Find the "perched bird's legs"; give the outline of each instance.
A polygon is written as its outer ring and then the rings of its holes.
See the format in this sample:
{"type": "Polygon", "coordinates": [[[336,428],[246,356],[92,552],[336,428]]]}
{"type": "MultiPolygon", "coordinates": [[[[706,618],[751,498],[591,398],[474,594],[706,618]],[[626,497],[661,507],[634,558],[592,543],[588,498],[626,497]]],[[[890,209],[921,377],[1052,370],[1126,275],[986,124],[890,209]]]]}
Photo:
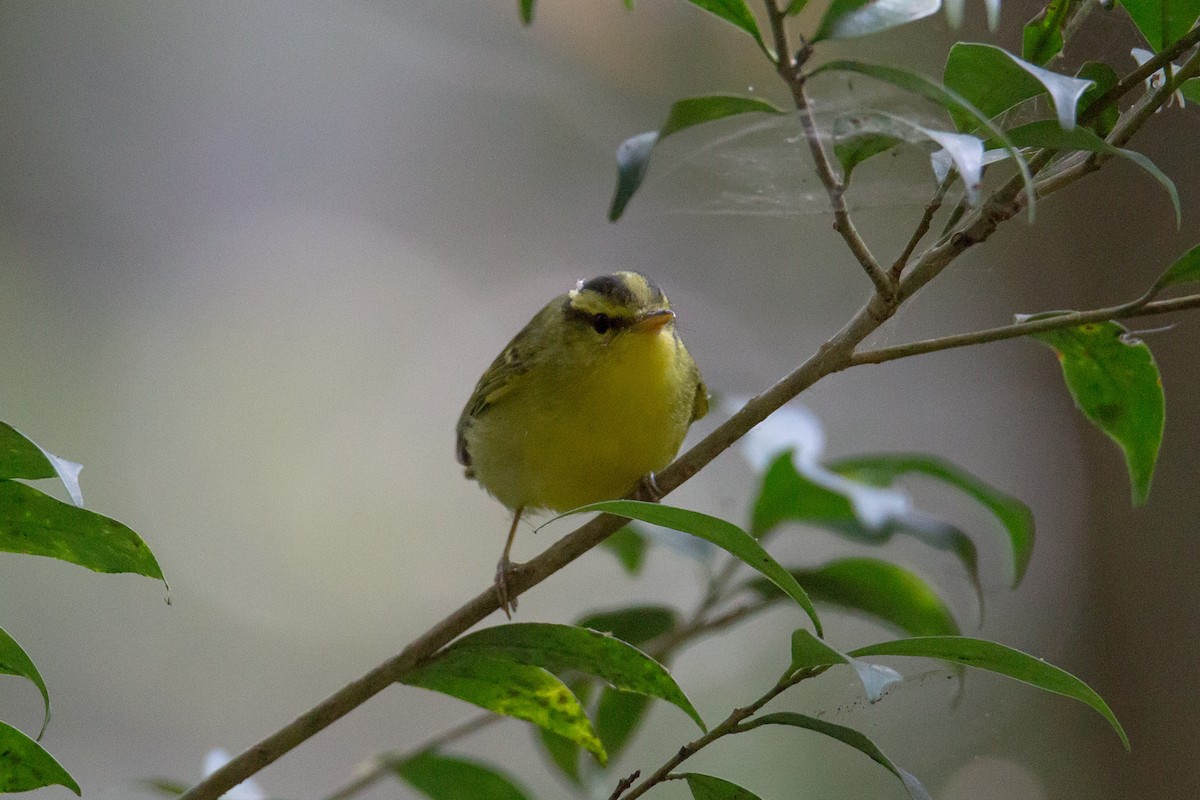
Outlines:
{"type": "Polygon", "coordinates": [[[661,500],[664,494],[658,486],[653,472],[649,472],[640,478],[634,489],[634,494],[636,498],[644,501],[657,503],[661,500]]]}
{"type": "Polygon", "coordinates": [[[507,580],[517,567],[511,562],[509,558],[519,520],[523,511],[523,505],[514,510],[512,523],[502,555],[497,565],[495,585],[498,601],[509,620],[513,617],[511,613],[517,609],[517,597],[510,598],[508,593],[507,580]]]}

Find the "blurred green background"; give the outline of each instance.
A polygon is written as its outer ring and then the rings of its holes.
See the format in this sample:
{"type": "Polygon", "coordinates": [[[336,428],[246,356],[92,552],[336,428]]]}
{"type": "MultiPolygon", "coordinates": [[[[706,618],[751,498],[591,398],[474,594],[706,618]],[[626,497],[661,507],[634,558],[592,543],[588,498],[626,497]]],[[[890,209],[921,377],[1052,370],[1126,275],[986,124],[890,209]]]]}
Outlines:
{"type": "MultiPolygon", "coordinates": [[[[832,334],[870,287],[832,229],[820,187],[787,126],[682,135],[661,149],[646,185],[618,226],[605,222],[617,142],[658,125],[671,101],[692,93],[739,92],[787,101],[748,38],[686,4],[542,0],[534,28],[519,28],[514,2],[6,2],[0,3],[0,417],[51,450],[81,463],[88,506],[127,522],[151,544],[171,583],[173,605],[146,579],[99,576],[50,560],[0,555],[0,623],[26,647],[48,682],[56,711],[44,742],[96,800],[137,796],[136,779],[162,775],[194,781],[209,748],[243,749],[390,654],[490,582],[508,513],[462,476],[452,454],[453,424],[480,371],[538,307],[582,278],[627,267],[651,274],[672,297],[684,336],[715,392],[743,396],[763,389],[832,334]]],[[[973,676],[957,706],[946,673],[905,665],[912,678],[873,708],[857,702],[851,677],[830,674],[780,703],[862,729],[942,799],[1189,796],[1200,784],[1193,751],[1200,707],[1195,454],[1200,445],[1195,317],[1148,336],[1167,384],[1168,430],[1149,507],[1132,511],[1119,452],[1073,410],[1052,355],[1032,342],[997,344],[837,374],[801,398],[825,422],[831,455],[909,449],[945,455],[1031,504],[1040,533],[1026,582],[1010,592],[1008,557],[986,515],[949,494],[914,486],[919,502],[978,533],[988,605],[984,626],[955,560],[899,540],[884,550],[946,590],[967,633],[995,638],[1076,672],[1108,699],[1134,740],[1132,756],[1086,707],[996,678],[973,676]]],[[[1036,228],[1018,220],[961,261],[872,341],[882,344],[1006,323],[1012,313],[1125,301],[1195,240],[1200,181],[1193,144],[1200,115],[1192,108],[1163,113],[1137,141],[1179,185],[1186,213],[1179,233],[1160,188],[1122,163],[1045,203],[1036,228]]],[[[319,797],[342,785],[373,752],[405,748],[475,712],[451,699],[397,686],[259,776],[268,797],[319,797]]],[[[842,746],[786,731],[737,738],[694,759],[695,768],[742,781],[764,797],[902,797],[891,775],[842,746]]],[[[698,566],[670,551],[654,551],[643,580],[629,580],[610,555],[594,552],[522,599],[519,619],[561,621],[635,599],[693,606],[698,566]]],[[[795,613],[782,608],[683,654],[675,674],[709,719],[758,694],[781,670],[795,613]]],[[[899,250],[932,187],[918,154],[862,166],[852,198],[862,230],[885,257],[899,250]]],[[[461,745],[511,770],[540,797],[566,796],[521,723],[505,722],[461,745]]],[[[937,73],[952,34],[938,17],[893,34],[846,44],[843,52],[937,73]]],[[[673,496],[671,501],[743,521],[753,478],[732,451],[673,496]]],[[[660,708],[616,773],[657,763],[695,733],[681,713],[660,708]]],[[[856,548],[827,534],[797,530],[777,542],[784,563],[812,563],[856,548]]],[[[0,678],[0,717],[29,731],[39,727],[40,700],[26,682],[0,678]]],[[[1090,24],[1087,43],[1132,68],[1133,29],[1115,12],[1090,24]]],[[[828,613],[832,643],[849,648],[883,636],[873,625],[828,613]]],[[[998,43],[1013,47],[1034,6],[1007,3],[998,43]]],[[[830,109],[871,99],[866,86],[813,87],[830,109]]],[[[525,560],[567,528],[522,529],[514,554],[525,560]]],[[[367,798],[410,796],[397,784],[383,784],[367,798]]],[[[677,783],[655,795],[685,797],[677,783]]],[[[56,787],[29,796],[67,797],[56,787]]]]}

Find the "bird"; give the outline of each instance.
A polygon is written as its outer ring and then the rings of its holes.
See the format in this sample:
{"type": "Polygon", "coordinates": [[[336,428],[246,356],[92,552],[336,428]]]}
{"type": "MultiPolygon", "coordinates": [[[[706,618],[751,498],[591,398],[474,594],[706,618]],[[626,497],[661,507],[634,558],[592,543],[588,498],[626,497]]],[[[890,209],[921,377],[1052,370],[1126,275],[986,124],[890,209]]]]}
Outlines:
{"type": "Polygon", "coordinates": [[[578,281],[574,288],[548,302],[512,339],[481,376],[456,425],[456,455],[469,477],[512,511],[512,521],[496,573],[495,588],[499,604],[509,618],[518,603],[508,593],[507,581],[517,567],[509,558],[521,515],[540,510],[561,512],[599,501],[624,497],[637,490],[655,500],[661,497],[653,476],[673,460],[691,424],[708,413],[708,392],[695,362],[681,340],[675,324],[676,316],[663,292],[644,275],[629,270],[578,281]]]}

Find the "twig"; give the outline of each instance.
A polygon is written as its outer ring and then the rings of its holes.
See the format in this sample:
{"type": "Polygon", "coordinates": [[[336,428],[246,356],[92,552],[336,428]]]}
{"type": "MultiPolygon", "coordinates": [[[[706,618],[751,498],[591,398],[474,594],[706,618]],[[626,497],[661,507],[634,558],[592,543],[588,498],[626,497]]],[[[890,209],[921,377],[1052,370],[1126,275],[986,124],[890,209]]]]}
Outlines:
{"type": "Polygon", "coordinates": [[[353,780],[324,798],[324,800],[347,800],[392,774],[398,766],[413,756],[425,751],[445,746],[500,721],[505,718],[491,713],[485,713],[469,719],[463,723],[448,730],[406,753],[387,753],[377,756],[366,770],[353,780]]]}
{"type": "Polygon", "coordinates": [[[898,281],[903,271],[916,247],[928,232],[933,218],[941,207],[945,197],[954,179],[954,174],[952,170],[940,183],[933,196],[925,208],[923,214],[907,244],[904,249],[891,266],[890,274],[893,280],[898,281]]]}
{"type": "Polygon", "coordinates": [[[1096,322],[1167,313],[1200,307],[1200,295],[1189,295],[1184,297],[1148,303],[1137,306],[1130,304],[1068,314],[967,333],[919,341],[907,344],[856,353],[850,360],[852,366],[882,363],[902,358],[968,346],[999,341],[1096,322]]]}
{"type": "Polygon", "coordinates": [[[823,672],[825,668],[817,668],[798,671],[784,676],[769,690],[749,705],[734,709],[727,718],[703,736],[683,746],[671,757],[627,794],[617,791],[610,796],[609,800],[635,800],[655,785],[669,779],[674,769],[701,750],[721,738],[738,732],[741,723],[755,714],[765,705],[784,691],[800,682],[823,672]]]}
{"type": "Polygon", "coordinates": [[[775,0],[765,0],[767,12],[777,49],[777,72],[790,90],[817,173],[828,194],[834,214],[834,226],[875,286],[877,294],[889,303],[894,300],[896,292],[895,282],[876,260],[854,225],[845,201],[845,184],[834,172],[831,162],[824,148],[804,86],[805,80],[801,67],[811,51],[806,45],[797,57],[790,54],[785,27],[786,15],[775,0]]]}

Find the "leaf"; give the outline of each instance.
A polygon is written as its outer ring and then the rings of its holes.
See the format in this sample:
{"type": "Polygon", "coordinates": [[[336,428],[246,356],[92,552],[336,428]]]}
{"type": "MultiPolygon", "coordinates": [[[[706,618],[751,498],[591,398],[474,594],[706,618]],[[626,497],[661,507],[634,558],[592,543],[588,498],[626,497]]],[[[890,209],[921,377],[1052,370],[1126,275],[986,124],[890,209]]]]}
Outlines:
{"type": "Polygon", "coordinates": [[[843,664],[851,666],[858,675],[869,702],[874,703],[881,699],[885,690],[902,679],[899,673],[892,669],[852,658],[814,637],[807,630],[799,629],[792,633],[791,661],[787,675],[791,675],[798,671],[819,667],[843,664]]]}
{"type": "Polygon", "coordinates": [[[1034,541],[1035,527],[1032,512],[1023,502],[988,484],[949,461],[925,454],[878,454],[841,459],[830,465],[833,469],[849,477],[888,487],[899,477],[915,473],[940,481],[961,491],[982,505],[999,521],[1008,535],[1014,566],[1014,587],[1018,585],[1023,577],[1030,561],[1034,541]]]}
{"type": "Polygon", "coordinates": [[[1099,695],[1082,681],[1069,673],[1042,660],[996,642],[959,636],[938,636],[895,640],[871,645],[851,651],[849,655],[857,657],[888,655],[939,659],[993,672],[1024,682],[1044,690],[1078,700],[1088,705],[1107,720],[1119,736],[1127,751],[1131,748],[1128,738],[1112,711],[1099,695]]]}
{"type": "Polygon", "coordinates": [[[813,43],[826,39],[844,39],[872,34],[900,26],[934,14],[941,8],[941,0],[833,0],[821,21],[818,30],[812,39],[813,43]]]}
{"type": "Polygon", "coordinates": [[[402,762],[394,767],[396,774],[414,788],[432,800],[527,800],[531,796],[516,784],[511,777],[490,766],[474,760],[442,755],[435,752],[425,751],[402,762]]]}
{"type": "Polygon", "coordinates": [[[747,533],[732,523],[699,512],[653,503],[630,500],[613,500],[594,503],[573,510],[561,516],[598,511],[663,526],[699,537],[720,547],[762,574],[799,604],[812,621],[818,634],[822,633],[820,621],[807,595],[792,575],[785,570],[747,533]]]}
{"type": "MultiPolygon", "coordinates": [[[[823,64],[811,73],[810,77],[825,72],[851,72],[867,75],[923,97],[945,108],[952,115],[968,115],[975,118],[993,136],[1005,143],[1007,137],[991,120],[989,116],[973,105],[971,101],[948,86],[941,86],[920,75],[906,70],[849,60],[838,60],[823,64]]],[[[1032,176],[1024,159],[1011,144],[1006,142],[1004,147],[1013,157],[1022,176],[1024,186],[1029,196],[1028,216],[1032,223],[1036,214],[1035,193],[1032,188],[1032,176]]]]}
{"type": "MultiPolygon", "coordinates": [[[[983,141],[975,136],[931,129],[898,116],[882,112],[869,112],[839,117],[835,122],[833,130],[835,154],[846,170],[847,180],[853,166],[871,156],[887,150],[899,142],[914,143],[927,139],[941,147],[949,160],[962,177],[971,204],[977,204],[983,168],[983,141]],[[839,142],[853,133],[849,145],[839,142]]],[[[936,176],[940,182],[945,174],[936,176]]]]}
{"type": "Polygon", "coordinates": [[[793,16],[799,14],[807,6],[807,0],[791,0],[788,6],[785,10],[785,16],[793,16]]]}
{"type": "Polygon", "coordinates": [[[573,784],[577,786],[581,785],[580,758],[580,748],[576,743],[542,728],[536,728],[541,745],[555,767],[573,784]]]}
{"type": "MultiPolygon", "coordinates": [[[[1131,481],[1132,501],[1135,506],[1143,504],[1148,496],[1164,428],[1165,404],[1160,374],[1149,348],[1143,343],[1131,337],[1126,329],[1117,323],[1109,321],[1083,325],[1063,330],[1032,334],[1034,338],[1051,347],[1058,356],[1067,386],[1078,408],[1120,446],[1124,453],[1131,481]]],[[[1021,317],[1021,321],[1045,316],[1021,317]]]]}
{"type": "Polygon", "coordinates": [[[556,673],[568,670],[576,670],[599,678],[619,689],[659,698],[675,705],[686,713],[704,730],[704,723],[690,701],[663,666],[631,645],[608,635],[575,626],[544,623],[514,623],[484,629],[465,636],[449,646],[445,652],[462,651],[480,652],[526,665],[535,665],[556,673]]]}
{"type": "Polygon", "coordinates": [[[25,678],[32,682],[39,690],[44,700],[44,719],[37,738],[41,738],[50,719],[50,701],[48,691],[43,679],[33,662],[21,647],[4,629],[0,627],[0,673],[25,678]]]}
{"type": "Polygon", "coordinates": [[[610,689],[606,689],[601,692],[600,699],[595,712],[595,725],[597,733],[611,757],[615,758],[624,749],[649,708],[649,700],[646,696],[610,689]]]}
{"type": "Polygon", "coordinates": [[[610,634],[623,642],[637,646],[656,638],[676,628],[679,623],[679,615],[672,609],[665,606],[644,605],[622,608],[604,612],[593,612],[577,620],[575,624],[579,627],[610,634]]]}
{"type": "Polygon", "coordinates": [[[1062,129],[1049,120],[1043,120],[1008,130],[1008,134],[1012,142],[1023,147],[1039,147],[1088,151],[1126,158],[1139,166],[1158,181],[1167,192],[1175,211],[1177,228],[1181,223],[1181,208],[1178,193],[1173,182],[1144,154],[1128,149],[1116,147],[1101,139],[1090,128],[1076,128],[1068,131],[1062,129]]]}
{"type": "Polygon", "coordinates": [[[24,484],[8,480],[0,480],[0,551],[46,556],[76,564],[98,572],[109,573],[130,572],[161,580],[163,576],[158,564],[148,547],[131,529],[112,519],[62,502],[24,484]]]}
{"type": "Polygon", "coordinates": [[[1190,31],[1200,14],[1200,0],[1119,0],[1121,6],[1125,8],[1135,25],[1156,52],[1173,43],[1190,31]]]}
{"type": "Polygon", "coordinates": [[[0,794],[22,792],[53,785],[61,785],[81,796],[81,789],[68,772],[45,750],[35,741],[17,729],[0,721],[0,794]]]}
{"type": "Polygon", "coordinates": [[[592,752],[603,765],[607,759],[605,751],[577,698],[558,678],[540,666],[516,662],[506,655],[499,655],[480,648],[461,648],[451,645],[434,660],[410,673],[402,682],[406,684],[441,692],[502,715],[523,719],[573,742],[592,752]]]}
{"type": "Polygon", "coordinates": [[[519,17],[523,25],[528,25],[532,24],[535,7],[535,0],[518,0],[519,17]]]}
{"type": "Polygon", "coordinates": [[[682,777],[686,780],[694,800],[761,800],[757,795],[738,785],[720,778],[700,773],[683,773],[682,777]]]}
{"type": "Polygon", "coordinates": [[[965,568],[978,596],[982,597],[982,588],[979,581],[977,551],[969,537],[954,527],[910,509],[894,515],[877,528],[872,529],[862,524],[845,496],[814,483],[797,471],[789,454],[782,454],[764,474],[752,514],[752,532],[761,538],[780,524],[790,521],[813,524],[865,543],[878,545],[888,541],[896,533],[911,535],[934,547],[954,553],[965,568]]]}
{"type": "Polygon", "coordinates": [[[858,124],[859,116],[842,115],[835,120],[832,133],[834,153],[842,167],[845,182],[849,183],[854,167],[872,157],[887,151],[906,141],[902,136],[865,129],[858,124]]]}
{"type": "Polygon", "coordinates": [[[1063,46],[1062,29],[1075,0],[1050,0],[1049,4],[1038,12],[1024,27],[1022,42],[1022,59],[1039,66],[1043,66],[1061,51],[1063,46]]]}
{"type": "Polygon", "coordinates": [[[638,574],[644,564],[648,543],[644,536],[632,525],[626,525],[603,541],[600,546],[615,555],[627,573],[634,575],[638,574]]]}
{"type": "Polygon", "coordinates": [[[748,113],[762,113],[783,114],[783,110],[762,99],[730,95],[710,95],[680,100],[671,107],[666,120],[658,131],[645,132],[628,138],[617,149],[618,180],[608,217],[611,222],[619,219],[628,203],[643,181],[648,168],[651,151],[657,143],[670,135],[690,127],[731,116],[748,113]]]}
{"type": "Polygon", "coordinates": [[[83,466],[48,452],[6,424],[0,421],[0,479],[7,478],[36,479],[59,477],[75,505],[83,506],[83,498],[77,477],[83,466]]]}
{"type": "MultiPolygon", "coordinates": [[[[1093,81],[1093,85],[1085,92],[1080,101],[1080,107],[1089,111],[1091,104],[1105,94],[1120,81],[1116,72],[1110,65],[1097,61],[1090,61],[1083,63],[1075,76],[1093,81]]],[[[1102,137],[1107,137],[1115,126],[1119,116],[1119,111],[1115,102],[1111,102],[1096,117],[1085,125],[1102,137]]]]}
{"type": "Polygon", "coordinates": [[[755,40],[759,47],[769,58],[773,59],[773,54],[765,43],[760,32],[755,18],[744,0],[688,0],[693,4],[736,26],[751,35],[755,40]]]}
{"type": "MultiPolygon", "coordinates": [[[[1057,113],[1058,125],[1065,130],[1074,129],[1079,99],[1092,84],[1088,80],[1061,75],[1027,62],[1000,48],[991,45],[959,42],[952,47],[947,59],[943,77],[946,86],[957,91],[990,119],[1029,99],[1048,94],[1057,113]]],[[[960,131],[969,132],[978,128],[977,117],[952,108],[950,112],[960,131]]]]}
{"type": "MultiPolygon", "coordinates": [[[[912,636],[958,634],[960,630],[949,609],[932,587],[917,575],[904,568],[886,561],[868,558],[845,558],[815,569],[793,571],[793,575],[801,582],[814,600],[863,612],[887,623],[912,636]]],[[[765,597],[779,596],[778,590],[766,580],[755,579],[747,585],[765,597]]]]}
{"type": "Polygon", "coordinates": [[[1161,289],[1172,285],[1200,281],[1200,244],[1189,250],[1167,269],[1155,284],[1155,289],[1161,289]]]}
{"type": "Polygon", "coordinates": [[[1200,78],[1192,78],[1182,83],[1179,88],[1179,92],[1188,100],[1194,103],[1200,104],[1200,78]]]}
{"type": "Polygon", "coordinates": [[[809,716],[792,712],[775,712],[758,717],[742,725],[742,730],[769,725],[785,725],[814,731],[842,742],[858,750],[886,768],[900,779],[912,800],[930,800],[930,796],[921,783],[912,775],[898,766],[879,749],[869,737],[854,729],[809,716]]]}

